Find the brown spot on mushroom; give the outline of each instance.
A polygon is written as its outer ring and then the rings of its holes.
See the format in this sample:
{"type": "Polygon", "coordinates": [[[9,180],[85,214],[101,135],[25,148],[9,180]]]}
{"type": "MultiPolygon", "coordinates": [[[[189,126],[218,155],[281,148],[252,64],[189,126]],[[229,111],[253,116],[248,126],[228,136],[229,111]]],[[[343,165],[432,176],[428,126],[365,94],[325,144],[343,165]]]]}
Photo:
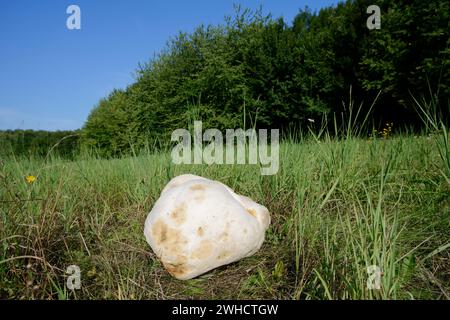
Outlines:
{"type": "Polygon", "coordinates": [[[217,257],[218,260],[223,260],[229,257],[230,255],[231,254],[227,251],[224,251],[220,253],[217,257]]]}
{"type": "Polygon", "coordinates": [[[202,259],[206,258],[211,254],[213,250],[213,246],[210,241],[204,240],[206,241],[202,241],[198,247],[192,252],[191,257],[191,258],[198,259],[202,259]]]}
{"type": "Polygon", "coordinates": [[[170,213],[170,217],[178,224],[181,224],[185,222],[186,218],[186,206],[185,202],[182,202],[182,203],[175,207],[175,209],[170,213]]]}
{"type": "Polygon", "coordinates": [[[162,255],[164,255],[168,252],[175,255],[183,251],[184,247],[187,243],[187,240],[177,229],[168,227],[163,221],[157,220],[154,224],[152,228],[152,234],[154,238],[156,243],[161,246],[162,255]]]}
{"type": "Polygon", "coordinates": [[[248,233],[246,232],[248,232],[246,228],[244,228],[243,233],[246,234],[248,233]]]}
{"type": "Polygon", "coordinates": [[[197,233],[199,236],[203,236],[204,235],[204,231],[202,227],[200,227],[197,229],[197,233]]]}
{"type": "Polygon", "coordinates": [[[226,241],[228,238],[228,233],[226,232],[224,232],[220,235],[219,240],[220,241],[226,241]]]}
{"type": "Polygon", "coordinates": [[[206,187],[202,184],[195,184],[191,186],[190,189],[194,191],[201,191],[205,190],[206,187]]]}
{"type": "Polygon", "coordinates": [[[254,217],[256,217],[256,211],[254,209],[250,208],[246,209],[247,212],[254,217]]]}
{"type": "Polygon", "coordinates": [[[161,220],[157,220],[154,224],[152,228],[152,234],[158,244],[160,244],[166,241],[167,237],[167,225],[163,222],[161,220]]]}
{"type": "Polygon", "coordinates": [[[205,185],[201,184],[195,184],[190,187],[190,190],[195,191],[194,201],[195,200],[198,202],[200,202],[204,200],[204,190],[206,189],[205,185]]]}
{"type": "Polygon", "coordinates": [[[165,263],[164,266],[169,273],[173,276],[177,277],[181,277],[189,271],[189,270],[184,262],[178,262],[174,263],[165,263]]]}

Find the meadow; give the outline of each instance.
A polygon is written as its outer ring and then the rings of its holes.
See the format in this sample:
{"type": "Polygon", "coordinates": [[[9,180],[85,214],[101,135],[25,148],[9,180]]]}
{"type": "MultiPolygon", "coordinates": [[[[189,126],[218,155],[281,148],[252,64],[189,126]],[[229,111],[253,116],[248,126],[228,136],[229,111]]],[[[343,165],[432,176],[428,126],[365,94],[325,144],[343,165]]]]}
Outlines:
{"type": "MultiPolygon", "coordinates": [[[[235,13],[216,24],[200,24],[212,20],[199,18],[205,8],[191,9],[196,15],[182,21],[198,21],[198,26],[175,23],[171,6],[169,19],[146,19],[120,5],[120,21],[113,22],[120,32],[98,27],[100,19],[68,42],[66,33],[31,27],[32,33],[14,29],[23,44],[32,43],[35,60],[28,60],[26,65],[5,60],[11,74],[2,82],[8,96],[2,99],[3,112],[0,126],[23,129],[0,131],[0,299],[429,299],[450,299],[450,92],[449,1],[380,1],[381,29],[367,28],[369,0],[347,1],[317,9],[301,8],[290,21],[265,12],[262,7],[254,10],[235,5],[235,13]],[[174,177],[187,172],[219,181],[268,208],[272,218],[263,246],[255,255],[216,269],[189,281],[176,280],[166,271],[144,239],[144,221],[165,185],[174,177]],[[262,175],[259,164],[174,164],[170,136],[181,127],[190,133],[200,119],[204,129],[280,129],[279,167],[275,175],[262,175]],[[148,49],[156,30],[169,30],[176,25],[185,26],[147,60],[137,61],[153,51],[148,49]],[[83,124],[78,122],[91,98],[107,89],[111,93],[97,100],[83,124]],[[75,131],[31,130],[34,117],[38,128],[63,127],[69,123],[78,123],[75,131]],[[71,290],[67,285],[73,278],[74,265],[81,271],[80,289],[71,290]],[[132,81],[120,82],[131,60],[137,64],[132,81]],[[59,57],[54,43],[69,43],[77,50],[64,50],[69,56],[59,57]],[[84,67],[74,73],[59,67],[58,60],[84,67]],[[68,74],[73,75],[70,86],[60,85],[68,74]],[[17,87],[16,79],[26,79],[26,86],[17,87]]],[[[30,48],[5,45],[7,56],[19,60],[30,48]]],[[[82,9],[91,14],[103,11],[87,4],[82,9]]],[[[33,12],[54,12],[38,5],[33,12]]],[[[274,14],[281,11],[268,4],[274,14]]]]}
{"type": "Polygon", "coordinates": [[[450,170],[446,128],[442,133],[418,135],[408,134],[368,138],[349,136],[338,139],[325,134],[305,136],[297,140],[287,139],[280,144],[280,171],[274,176],[261,176],[259,165],[171,165],[170,151],[144,152],[117,159],[103,159],[86,153],[69,162],[50,153],[45,157],[6,157],[0,161],[0,298],[31,299],[450,299],[450,170]],[[253,256],[217,269],[195,279],[184,281],[175,280],[166,272],[144,239],[143,232],[144,220],[165,184],[173,177],[183,173],[192,173],[223,182],[239,193],[250,197],[266,206],[271,213],[272,222],[261,250],[253,256]],[[66,288],[66,268],[75,264],[81,268],[81,289],[72,291],[66,288]],[[380,289],[368,289],[369,266],[377,266],[380,271],[380,289]]]}

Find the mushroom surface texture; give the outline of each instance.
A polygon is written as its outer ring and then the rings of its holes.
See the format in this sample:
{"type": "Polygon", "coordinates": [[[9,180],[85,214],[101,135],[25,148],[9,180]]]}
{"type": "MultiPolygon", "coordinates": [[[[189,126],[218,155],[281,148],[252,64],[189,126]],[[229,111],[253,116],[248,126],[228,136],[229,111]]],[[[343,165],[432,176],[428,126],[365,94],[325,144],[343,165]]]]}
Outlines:
{"type": "Polygon", "coordinates": [[[239,260],[252,255],[259,250],[264,240],[265,233],[270,223],[270,214],[266,207],[255,202],[250,198],[237,194],[230,188],[222,183],[191,174],[186,174],[175,177],[167,184],[147,217],[145,222],[144,233],[147,241],[168,272],[178,279],[185,280],[193,278],[213,269],[239,260]]]}

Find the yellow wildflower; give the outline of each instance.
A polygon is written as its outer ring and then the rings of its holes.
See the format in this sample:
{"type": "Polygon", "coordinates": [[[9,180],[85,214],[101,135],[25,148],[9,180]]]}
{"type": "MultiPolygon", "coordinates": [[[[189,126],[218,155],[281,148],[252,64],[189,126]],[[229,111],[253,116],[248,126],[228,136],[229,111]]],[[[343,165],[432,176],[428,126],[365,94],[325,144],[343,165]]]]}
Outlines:
{"type": "Polygon", "coordinates": [[[32,175],[28,175],[26,178],[26,182],[29,184],[31,184],[35,182],[36,181],[36,177],[32,175]]]}

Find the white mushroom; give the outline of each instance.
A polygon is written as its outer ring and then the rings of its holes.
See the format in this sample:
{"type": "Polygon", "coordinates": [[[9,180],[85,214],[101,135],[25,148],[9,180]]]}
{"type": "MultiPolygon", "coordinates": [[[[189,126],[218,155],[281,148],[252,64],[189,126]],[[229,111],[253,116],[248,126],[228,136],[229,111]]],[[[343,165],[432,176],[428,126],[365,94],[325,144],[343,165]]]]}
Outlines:
{"type": "Polygon", "coordinates": [[[174,178],[166,185],[147,218],[145,222],[144,234],[150,246],[170,274],[179,279],[184,280],[190,279],[223,265],[228,264],[252,255],[259,250],[264,240],[265,233],[270,223],[270,215],[267,208],[244,196],[239,195],[222,183],[194,175],[186,174],[174,178]]]}

